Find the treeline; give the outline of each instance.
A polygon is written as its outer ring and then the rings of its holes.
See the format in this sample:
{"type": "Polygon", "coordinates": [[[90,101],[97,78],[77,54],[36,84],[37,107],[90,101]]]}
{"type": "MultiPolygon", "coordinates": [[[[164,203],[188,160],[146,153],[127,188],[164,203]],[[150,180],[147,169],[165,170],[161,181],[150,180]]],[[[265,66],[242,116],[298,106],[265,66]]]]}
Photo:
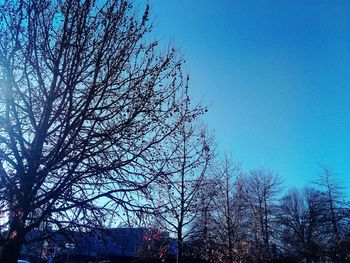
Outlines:
{"type": "Polygon", "coordinates": [[[321,176],[304,188],[284,188],[281,178],[270,170],[260,169],[244,172],[239,166],[233,165],[227,158],[223,163],[210,166],[206,172],[206,176],[202,178],[198,175],[197,180],[184,177],[177,181],[178,189],[183,188],[188,192],[182,191],[168,192],[174,187],[161,187],[167,191],[170,200],[163,195],[162,203],[165,210],[162,216],[158,213],[153,227],[173,233],[178,242],[179,262],[185,262],[196,259],[202,262],[327,262],[350,262],[350,214],[349,201],[346,191],[327,168],[322,168],[321,176]],[[173,205],[173,197],[177,196],[177,206],[173,205]],[[172,204],[167,211],[165,207],[172,204]]]}
{"type": "Polygon", "coordinates": [[[334,262],[338,260],[350,260],[350,245],[349,230],[350,210],[341,187],[331,176],[328,169],[324,168],[324,173],[318,181],[302,189],[292,189],[284,190],[280,178],[269,170],[255,170],[248,173],[243,172],[238,169],[234,173],[226,162],[219,183],[215,188],[215,196],[201,213],[194,225],[199,231],[191,239],[203,244],[200,253],[210,260],[217,252],[225,262],[267,262],[277,260],[288,260],[292,262],[298,262],[304,259],[308,262],[316,261],[327,257],[334,262]]]}
{"type": "Polygon", "coordinates": [[[169,232],[172,237],[176,239],[177,247],[177,262],[186,262],[190,258],[196,258],[202,262],[301,262],[319,262],[323,260],[334,262],[350,262],[350,203],[346,191],[327,167],[322,167],[321,175],[304,188],[286,188],[281,178],[270,169],[258,169],[247,172],[226,157],[224,161],[217,161],[216,147],[214,137],[196,116],[190,115],[189,98],[182,106],[177,114],[178,118],[182,120],[172,135],[163,141],[158,158],[167,160],[161,168],[161,173],[147,188],[149,207],[143,205],[143,210],[151,215],[151,224],[154,229],[169,232]]]}

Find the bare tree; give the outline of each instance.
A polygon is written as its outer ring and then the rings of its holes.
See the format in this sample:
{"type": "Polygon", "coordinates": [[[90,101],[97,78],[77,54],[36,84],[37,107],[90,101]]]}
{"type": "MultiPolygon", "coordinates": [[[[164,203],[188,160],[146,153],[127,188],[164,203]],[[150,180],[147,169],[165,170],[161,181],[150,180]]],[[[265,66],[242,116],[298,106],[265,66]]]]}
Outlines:
{"type": "Polygon", "coordinates": [[[233,193],[232,193],[234,185],[232,181],[232,168],[228,160],[226,156],[225,161],[223,175],[223,186],[222,184],[223,192],[223,198],[224,202],[221,207],[223,208],[224,229],[226,230],[226,235],[221,235],[227,237],[227,253],[229,256],[229,262],[233,262],[234,257],[233,252],[234,247],[233,245],[235,233],[235,228],[233,224],[233,219],[234,215],[233,212],[234,208],[233,203],[233,193]]]}
{"type": "Polygon", "coordinates": [[[177,114],[178,118],[185,120],[180,125],[174,134],[167,139],[167,143],[163,148],[165,156],[171,156],[169,161],[164,169],[167,176],[163,179],[159,181],[158,194],[155,201],[157,207],[159,207],[157,216],[165,229],[175,236],[177,241],[177,262],[183,262],[183,256],[184,242],[185,238],[191,235],[191,226],[193,221],[197,216],[199,212],[200,202],[200,190],[203,184],[206,171],[212,156],[211,145],[211,138],[205,129],[200,127],[198,123],[194,121],[193,115],[189,110],[189,98],[185,95],[188,98],[186,102],[177,114]]]}
{"type": "Polygon", "coordinates": [[[324,199],[322,193],[312,188],[305,188],[302,190],[292,189],[281,199],[279,218],[281,236],[280,237],[285,256],[286,256],[296,261],[305,260],[310,263],[314,260],[318,260],[321,256],[323,233],[323,223],[324,199]]]}
{"type": "Polygon", "coordinates": [[[206,262],[214,262],[214,259],[217,254],[218,246],[216,231],[217,227],[215,215],[217,211],[217,205],[215,201],[217,196],[220,192],[220,182],[219,178],[215,176],[211,176],[213,168],[216,166],[210,165],[208,173],[210,175],[205,177],[199,190],[198,199],[196,210],[198,211],[197,216],[194,220],[191,225],[191,234],[189,239],[191,247],[191,255],[195,258],[202,260],[206,262]]]}
{"type": "Polygon", "coordinates": [[[323,194],[324,209],[323,210],[323,219],[325,224],[326,230],[326,234],[325,238],[328,242],[329,255],[333,260],[337,260],[340,255],[341,248],[341,244],[345,238],[346,228],[349,218],[349,205],[345,198],[345,190],[342,186],[341,183],[336,180],[332,172],[328,167],[324,166],[322,169],[322,173],[319,179],[314,182],[315,185],[319,187],[323,194]]]}
{"type": "Polygon", "coordinates": [[[220,244],[223,262],[239,262],[243,260],[245,252],[244,251],[244,245],[246,241],[245,233],[247,218],[246,214],[247,212],[247,206],[245,188],[245,180],[244,175],[239,165],[233,165],[226,155],[224,161],[218,168],[217,166],[218,172],[217,181],[219,186],[215,200],[216,210],[214,211],[215,219],[215,235],[217,240],[220,244]]]}
{"type": "Polygon", "coordinates": [[[172,48],[162,54],[156,51],[157,42],[146,40],[151,27],[147,22],[149,15],[148,6],[140,16],[133,8],[129,1],[80,1],[76,0],[56,1],[21,1],[3,1],[0,7],[0,194],[1,211],[0,261],[11,263],[16,261],[26,234],[46,220],[54,229],[92,226],[101,224],[107,216],[115,216],[119,208],[130,210],[144,209],[135,194],[146,193],[148,187],[161,173],[168,160],[158,158],[161,142],[177,129],[184,119],[172,117],[185,98],[180,94],[187,81],[181,72],[181,60],[172,48]]]}
{"type": "Polygon", "coordinates": [[[277,175],[268,170],[255,170],[251,171],[246,183],[246,194],[249,207],[249,212],[251,220],[249,225],[251,241],[254,251],[254,260],[261,262],[267,261],[273,257],[275,252],[275,245],[274,241],[276,232],[277,200],[281,190],[281,181],[277,175]]]}

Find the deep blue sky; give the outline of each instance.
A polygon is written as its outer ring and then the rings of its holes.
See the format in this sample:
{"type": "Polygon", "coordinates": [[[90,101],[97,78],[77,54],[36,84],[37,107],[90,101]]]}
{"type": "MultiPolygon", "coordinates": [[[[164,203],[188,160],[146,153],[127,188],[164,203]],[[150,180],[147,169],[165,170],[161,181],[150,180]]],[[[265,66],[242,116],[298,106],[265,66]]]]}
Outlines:
{"type": "Polygon", "coordinates": [[[211,129],[215,130],[220,152],[230,152],[234,159],[241,162],[245,170],[264,167],[272,169],[286,180],[286,185],[301,186],[316,178],[320,172],[320,165],[324,164],[329,166],[346,186],[350,188],[350,1],[295,1],[275,0],[265,1],[217,0],[149,0],[151,11],[155,26],[154,35],[164,43],[171,41],[181,49],[187,61],[187,68],[191,77],[190,85],[192,96],[198,100],[202,98],[210,107],[205,119],[211,129]]]}

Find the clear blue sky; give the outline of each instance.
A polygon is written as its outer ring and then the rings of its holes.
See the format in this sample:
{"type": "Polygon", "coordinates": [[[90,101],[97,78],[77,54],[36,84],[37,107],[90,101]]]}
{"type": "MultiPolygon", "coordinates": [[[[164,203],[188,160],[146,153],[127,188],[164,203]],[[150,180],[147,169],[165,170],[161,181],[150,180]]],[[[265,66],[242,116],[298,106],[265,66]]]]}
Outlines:
{"type": "Polygon", "coordinates": [[[337,178],[341,180],[350,188],[350,1],[319,1],[293,1],[277,0],[263,1],[219,0],[215,1],[203,0],[149,0],[151,11],[155,26],[154,35],[164,43],[171,41],[182,50],[187,61],[187,68],[191,77],[190,85],[192,96],[198,99],[203,98],[210,107],[205,119],[211,129],[215,130],[220,152],[229,152],[235,160],[241,161],[245,170],[263,167],[271,168],[286,180],[286,185],[301,186],[316,178],[319,173],[321,164],[327,164],[336,174],[337,178]]]}

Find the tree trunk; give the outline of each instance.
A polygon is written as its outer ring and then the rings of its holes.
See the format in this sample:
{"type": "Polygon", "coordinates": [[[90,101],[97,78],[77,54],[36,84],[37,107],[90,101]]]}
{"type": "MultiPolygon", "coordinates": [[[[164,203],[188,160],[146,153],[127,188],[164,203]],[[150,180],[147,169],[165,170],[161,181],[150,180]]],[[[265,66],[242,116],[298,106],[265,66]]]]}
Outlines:
{"type": "Polygon", "coordinates": [[[177,244],[178,248],[176,249],[178,249],[177,253],[177,257],[176,262],[178,263],[182,263],[183,251],[183,242],[180,240],[178,240],[177,244]]]}
{"type": "Polygon", "coordinates": [[[17,235],[17,236],[8,240],[0,249],[0,262],[5,263],[17,263],[17,261],[19,257],[23,241],[23,237],[17,235]]]}
{"type": "Polygon", "coordinates": [[[7,236],[0,246],[0,263],[17,263],[20,253],[22,245],[25,239],[25,214],[23,209],[17,207],[11,210],[10,215],[11,215],[10,220],[9,228],[7,236]]]}

